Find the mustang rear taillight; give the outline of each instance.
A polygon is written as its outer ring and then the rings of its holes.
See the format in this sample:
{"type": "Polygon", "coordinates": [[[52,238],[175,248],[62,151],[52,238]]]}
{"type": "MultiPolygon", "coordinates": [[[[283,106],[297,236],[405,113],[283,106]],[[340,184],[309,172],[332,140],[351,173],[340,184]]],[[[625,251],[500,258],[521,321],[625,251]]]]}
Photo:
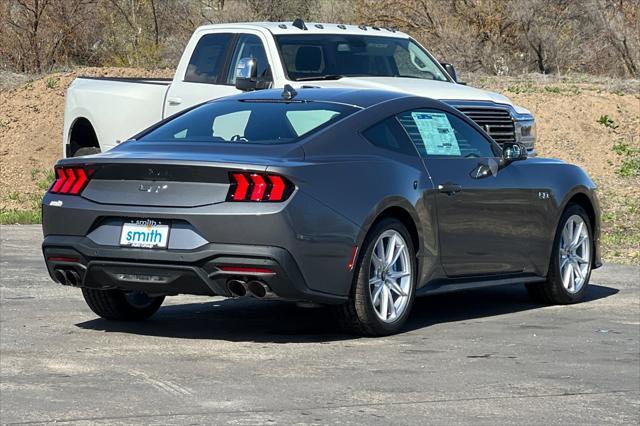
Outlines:
{"type": "Polygon", "coordinates": [[[90,173],[82,167],[70,166],[66,167],[55,167],[56,178],[50,190],[51,193],[70,195],[79,195],[86,186],[90,178],[90,173]]]}
{"type": "Polygon", "coordinates": [[[231,183],[227,198],[227,201],[242,202],[278,202],[285,201],[293,191],[294,187],[292,183],[282,176],[265,173],[234,172],[229,174],[231,183]]]}

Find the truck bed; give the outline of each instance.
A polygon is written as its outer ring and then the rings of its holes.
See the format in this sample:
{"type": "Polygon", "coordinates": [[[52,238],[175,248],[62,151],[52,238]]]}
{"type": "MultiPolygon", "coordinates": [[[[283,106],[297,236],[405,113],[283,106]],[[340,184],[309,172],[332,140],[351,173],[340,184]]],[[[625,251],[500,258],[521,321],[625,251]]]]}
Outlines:
{"type": "Polygon", "coordinates": [[[76,117],[82,117],[90,122],[98,138],[103,151],[109,149],[162,119],[166,94],[171,83],[170,79],[127,78],[113,77],[88,77],[84,76],[76,78],[68,90],[65,114],[65,144],[70,142],[72,137],[69,130],[73,125],[76,117]]]}

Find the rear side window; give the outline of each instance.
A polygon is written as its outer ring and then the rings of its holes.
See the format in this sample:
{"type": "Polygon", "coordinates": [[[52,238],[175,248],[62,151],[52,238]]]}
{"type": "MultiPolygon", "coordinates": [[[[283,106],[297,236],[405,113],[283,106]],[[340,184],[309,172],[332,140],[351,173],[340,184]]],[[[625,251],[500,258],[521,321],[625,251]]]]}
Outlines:
{"type": "Polygon", "coordinates": [[[363,132],[364,137],[372,144],[381,148],[409,155],[416,155],[416,152],[410,141],[398,121],[395,117],[391,117],[374,125],[363,132]]]}
{"type": "Polygon", "coordinates": [[[186,112],[167,122],[138,139],[144,141],[169,141],[238,143],[273,144],[288,143],[308,135],[357,111],[357,108],[345,105],[322,102],[292,102],[259,100],[253,101],[229,100],[208,103],[186,112]]]}
{"type": "Polygon", "coordinates": [[[407,111],[397,116],[399,120],[422,157],[451,158],[475,158],[479,157],[483,158],[496,156],[491,142],[479,132],[463,120],[454,115],[444,111],[436,110],[418,110],[414,111],[407,111]]]}
{"type": "Polygon", "coordinates": [[[231,38],[231,34],[209,34],[202,37],[198,42],[190,59],[185,75],[184,81],[189,82],[208,83],[213,84],[217,83],[224,63],[226,54],[231,38]]]}

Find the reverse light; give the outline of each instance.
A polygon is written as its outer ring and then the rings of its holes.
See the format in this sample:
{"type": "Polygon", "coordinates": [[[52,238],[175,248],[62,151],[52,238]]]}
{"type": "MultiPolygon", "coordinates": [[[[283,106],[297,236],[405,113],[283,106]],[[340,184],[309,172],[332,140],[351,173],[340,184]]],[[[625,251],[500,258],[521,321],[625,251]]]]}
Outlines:
{"type": "Polygon", "coordinates": [[[281,202],[286,200],[293,191],[294,187],[287,179],[278,175],[263,173],[235,172],[229,174],[231,183],[226,201],[239,202],[281,202]]]}
{"type": "Polygon", "coordinates": [[[55,170],[56,178],[49,192],[54,193],[68,195],[79,195],[86,186],[90,179],[89,174],[83,167],[73,166],[68,167],[56,167],[55,170]]]}

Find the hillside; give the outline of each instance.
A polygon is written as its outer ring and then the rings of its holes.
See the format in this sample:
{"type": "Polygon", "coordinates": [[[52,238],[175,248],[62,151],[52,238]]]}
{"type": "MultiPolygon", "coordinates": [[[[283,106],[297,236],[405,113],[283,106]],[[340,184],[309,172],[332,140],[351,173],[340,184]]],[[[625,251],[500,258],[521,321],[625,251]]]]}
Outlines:
{"type": "MultiPolygon", "coordinates": [[[[599,186],[604,211],[605,247],[605,258],[610,261],[620,261],[640,264],[640,175],[640,98],[638,81],[595,80],[575,77],[562,79],[531,75],[521,78],[507,78],[466,76],[472,85],[504,93],[517,103],[531,110],[538,120],[538,151],[540,155],[558,158],[575,163],[586,169],[599,186]]],[[[109,76],[170,77],[173,71],[167,70],[154,71],[122,68],[79,68],[71,72],[53,74],[25,83],[18,82],[16,87],[0,91],[0,159],[1,167],[0,208],[3,222],[28,221],[36,220],[38,215],[33,213],[33,208],[48,185],[53,165],[61,153],[65,90],[77,75],[109,76]]]]}

